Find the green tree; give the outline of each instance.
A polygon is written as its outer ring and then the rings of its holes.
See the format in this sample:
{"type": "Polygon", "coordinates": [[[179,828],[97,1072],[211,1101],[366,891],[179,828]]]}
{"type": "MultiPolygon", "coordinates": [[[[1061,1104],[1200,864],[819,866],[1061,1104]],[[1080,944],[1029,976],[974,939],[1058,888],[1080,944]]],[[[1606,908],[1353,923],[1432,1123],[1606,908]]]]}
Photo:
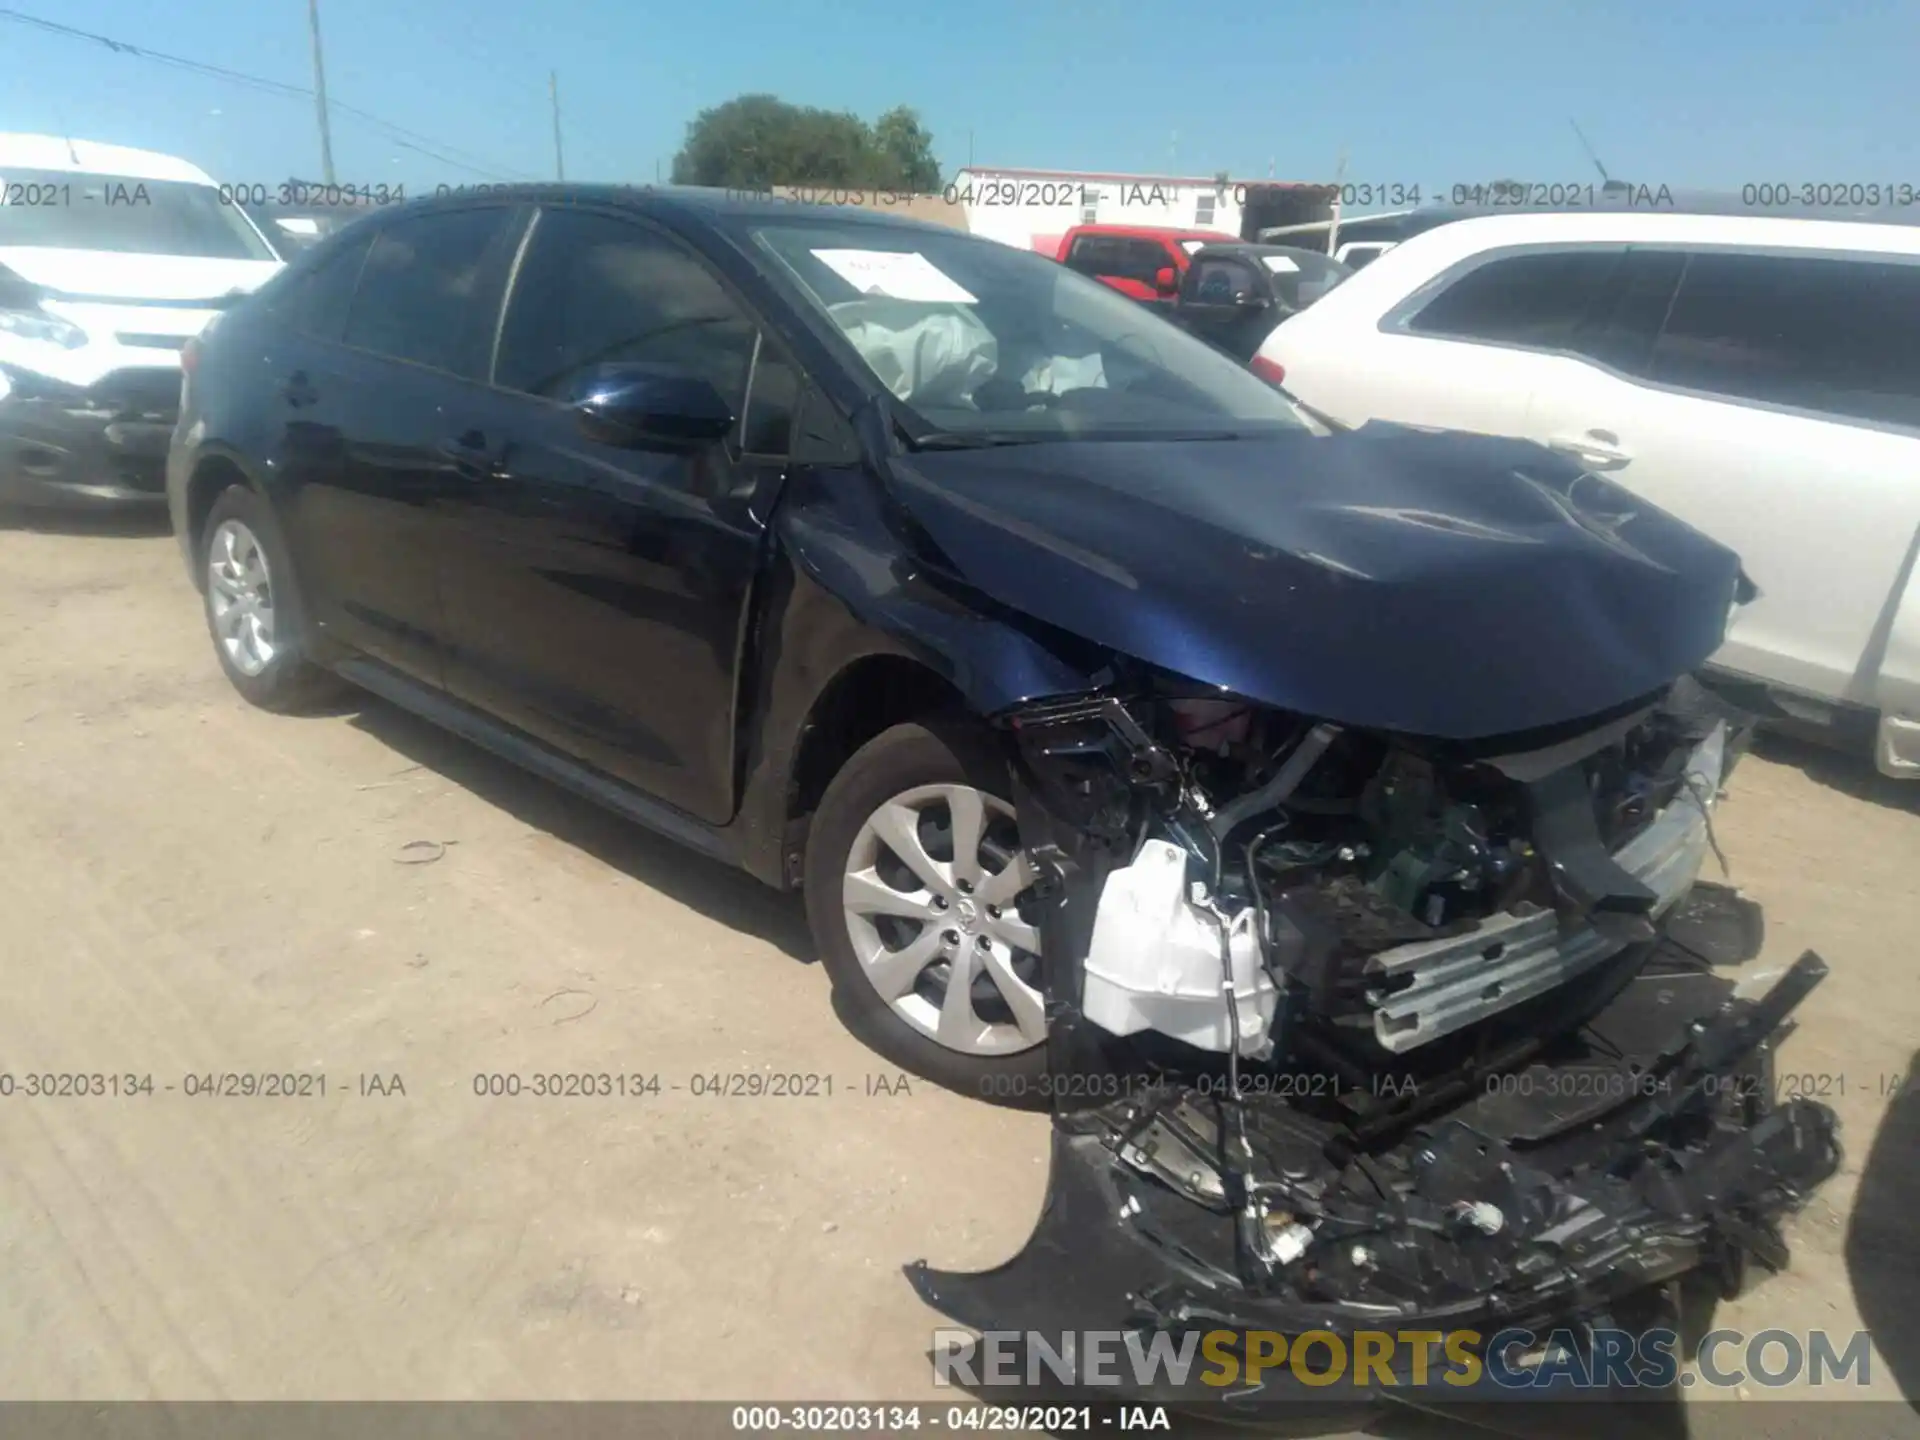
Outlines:
{"type": "Polygon", "coordinates": [[[901,105],[881,115],[872,128],[875,147],[884,166],[890,167],[892,174],[887,182],[897,189],[925,194],[940,190],[941,170],[932,150],[932,138],[913,109],[901,105]]]}
{"type": "Polygon", "coordinates": [[[688,125],[686,138],[672,165],[674,183],[759,189],[777,185],[811,185],[878,188],[929,193],[939,188],[940,172],[932,153],[932,139],[910,107],[895,107],[870,126],[853,114],[792,105],[770,94],[750,94],[703,111],[688,125]]]}

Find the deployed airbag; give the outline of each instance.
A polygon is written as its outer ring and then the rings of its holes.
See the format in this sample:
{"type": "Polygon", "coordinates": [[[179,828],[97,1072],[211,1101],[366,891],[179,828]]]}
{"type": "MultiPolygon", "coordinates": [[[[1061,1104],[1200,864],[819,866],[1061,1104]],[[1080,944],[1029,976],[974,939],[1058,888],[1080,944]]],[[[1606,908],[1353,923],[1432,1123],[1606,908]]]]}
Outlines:
{"type": "Polygon", "coordinates": [[[915,406],[949,407],[971,405],[974,389],[997,372],[999,357],[997,339],[968,308],[959,305],[933,304],[878,296],[832,305],[830,314],[875,373],[896,397],[915,406]]]}

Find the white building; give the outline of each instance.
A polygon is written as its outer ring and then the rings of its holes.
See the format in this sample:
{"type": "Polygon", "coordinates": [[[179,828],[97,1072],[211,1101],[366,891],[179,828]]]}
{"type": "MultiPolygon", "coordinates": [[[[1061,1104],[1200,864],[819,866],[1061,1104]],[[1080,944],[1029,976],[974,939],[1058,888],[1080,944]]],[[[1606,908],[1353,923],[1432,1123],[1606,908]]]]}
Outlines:
{"type": "Polygon", "coordinates": [[[1065,233],[1078,224],[1120,224],[1215,231],[1236,239],[1240,234],[1240,212],[1246,186],[1222,177],[1181,177],[974,167],[960,170],[947,194],[966,207],[971,233],[1054,256],[1065,233]]]}
{"type": "MultiPolygon", "coordinates": [[[[1081,224],[1115,224],[1212,232],[1241,239],[1248,206],[1270,213],[1278,202],[1291,219],[1320,219],[1326,207],[1317,189],[1290,182],[1236,180],[1224,174],[1202,177],[973,167],[960,170],[945,197],[964,206],[972,233],[1055,256],[1066,231],[1081,224]]],[[[1265,214],[1255,217],[1263,224],[1281,223],[1265,214]]]]}

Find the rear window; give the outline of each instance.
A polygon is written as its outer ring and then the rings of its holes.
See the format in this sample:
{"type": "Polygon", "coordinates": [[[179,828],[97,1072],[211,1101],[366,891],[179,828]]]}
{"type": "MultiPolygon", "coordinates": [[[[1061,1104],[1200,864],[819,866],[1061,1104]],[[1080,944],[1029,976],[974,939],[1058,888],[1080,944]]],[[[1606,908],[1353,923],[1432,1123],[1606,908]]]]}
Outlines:
{"type": "Polygon", "coordinates": [[[1169,268],[1174,264],[1163,245],[1153,241],[1119,236],[1096,236],[1080,236],[1073,242],[1065,263],[1072,269],[1090,276],[1123,278],[1151,286],[1160,270],[1169,268]]]}
{"type": "Polygon", "coordinates": [[[268,262],[279,258],[236,206],[222,202],[219,191],[211,185],[176,181],[139,180],[91,173],[10,168],[0,171],[0,245],[268,262]]]}

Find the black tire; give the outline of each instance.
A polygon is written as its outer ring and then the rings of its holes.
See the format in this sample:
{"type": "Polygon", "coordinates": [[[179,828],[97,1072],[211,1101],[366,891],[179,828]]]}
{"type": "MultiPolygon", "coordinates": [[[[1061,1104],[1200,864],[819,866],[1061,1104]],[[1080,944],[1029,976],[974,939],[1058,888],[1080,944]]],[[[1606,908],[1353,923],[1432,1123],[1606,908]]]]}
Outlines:
{"type": "Polygon", "coordinates": [[[203,593],[203,610],[217,659],[231,684],[252,705],[278,713],[299,713],[324,704],[344,691],[344,682],[308,659],[308,625],[288,551],[270,506],[251,488],[235,484],[221,493],[211,508],[195,545],[199,568],[196,578],[203,593]],[[258,674],[248,675],[233,662],[215,626],[212,589],[208,577],[209,551],[223,521],[239,521],[254,535],[265,558],[274,615],[275,653],[271,661],[258,674]]]}
{"type": "Polygon", "coordinates": [[[961,783],[1009,803],[1012,793],[1006,761],[979,725],[962,719],[939,718],[891,727],[859,750],[831,781],[808,829],[803,892],[812,935],[834,987],[836,1008],[849,1029],[876,1051],[915,1074],[967,1096],[1032,1107],[1045,1090],[1047,1044],[1009,1054],[977,1055],[949,1049],[899,1015],[870,982],[855,952],[843,903],[843,881],[853,844],[869,817],[888,801],[920,786],[961,783]]]}

